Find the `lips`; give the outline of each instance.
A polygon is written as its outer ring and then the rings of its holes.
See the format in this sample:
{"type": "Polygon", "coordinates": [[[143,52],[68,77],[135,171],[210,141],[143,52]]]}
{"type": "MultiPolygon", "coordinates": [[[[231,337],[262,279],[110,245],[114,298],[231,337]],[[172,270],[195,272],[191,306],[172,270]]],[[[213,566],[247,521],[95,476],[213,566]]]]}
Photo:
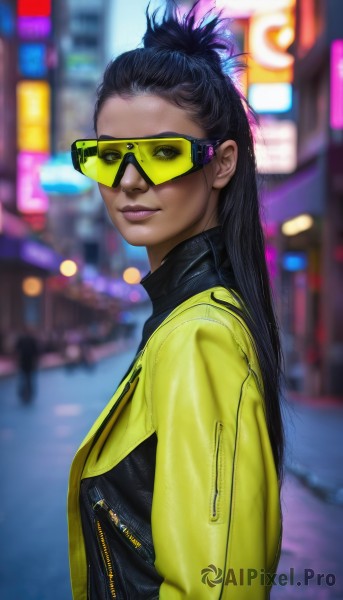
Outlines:
{"type": "Polygon", "coordinates": [[[155,209],[147,207],[140,205],[127,205],[121,209],[122,214],[126,220],[132,222],[136,222],[144,220],[149,218],[156,214],[161,209],[155,209]]]}
{"type": "Polygon", "coordinates": [[[131,205],[133,206],[128,205],[121,209],[121,212],[127,213],[126,212],[134,213],[132,212],[146,212],[148,211],[155,212],[160,209],[155,209],[151,208],[141,205],[131,205]]]}

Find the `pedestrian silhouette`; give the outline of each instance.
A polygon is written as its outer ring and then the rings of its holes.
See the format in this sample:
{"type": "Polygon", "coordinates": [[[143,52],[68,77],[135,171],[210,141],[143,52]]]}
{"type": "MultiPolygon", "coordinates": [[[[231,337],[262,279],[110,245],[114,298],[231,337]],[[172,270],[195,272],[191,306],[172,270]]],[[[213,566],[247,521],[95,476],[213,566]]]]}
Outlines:
{"type": "Polygon", "coordinates": [[[18,390],[19,396],[24,403],[30,402],[33,399],[35,391],[35,373],[37,369],[39,356],[39,345],[33,330],[28,327],[26,327],[23,333],[18,337],[15,348],[16,352],[19,378],[18,385],[18,390]]]}

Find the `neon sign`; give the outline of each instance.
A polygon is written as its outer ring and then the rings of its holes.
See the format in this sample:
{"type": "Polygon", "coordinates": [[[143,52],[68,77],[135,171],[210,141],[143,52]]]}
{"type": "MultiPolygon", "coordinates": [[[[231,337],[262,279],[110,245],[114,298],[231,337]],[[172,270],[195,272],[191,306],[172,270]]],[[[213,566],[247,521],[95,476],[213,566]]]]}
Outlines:
{"type": "Polygon", "coordinates": [[[18,145],[20,150],[24,150],[42,152],[48,152],[50,144],[50,87],[47,81],[30,81],[22,80],[17,85],[18,131],[18,145]]]}
{"type": "Polygon", "coordinates": [[[42,16],[43,17],[34,17],[18,17],[17,24],[18,34],[20,38],[29,39],[43,39],[48,37],[51,33],[51,18],[42,16]]]}
{"type": "Polygon", "coordinates": [[[330,118],[330,124],[333,129],[343,129],[343,39],[333,41],[331,47],[331,71],[330,75],[331,79],[330,118]]]}
{"type": "Polygon", "coordinates": [[[49,155],[45,153],[23,152],[18,153],[17,186],[17,206],[19,211],[23,213],[45,213],[48,209],[48,196],[43,190],[40,185],[40,180],[39,176],[41,167],[47,160],[49,155]]]}
{"type": "Polygon", "coordinates": [[[23,77],[29,77],[36,78],[45,77],[47,74],[46,45],[42,43],[22,43],[19,47],[19,66],[20,72],[23,77]]]}
{"type": "Polygon", "coordinates": [[[277,83],[264,83],[260,84],[258,83],[252,84],[249,88],[249,103],[255,111],[261,113],[265,112],[280,113],[286,112],[290,110],[292,106],[292,86],[288,83],[277,83]]]}
{"type": "Polygon", "coordinates": [[[296,167],[297,155],[296,151],[297,143],[297,131],[295,123],[289,120],[282,120],[261,118],[260,126],[256,133],[255,148],[257,166],[259,173],[272,174],[285,174],[293,172],[296,167]]]}
{"type": "Polygon", "coordinates": [[[216,0],[216,8],[223,11],[227,17],[244,18],[248,18],[256,13],[286,10],[293,6],[294,1],[290,0],[265,0],[238,0],[216,0]]]}
{"type": "Polygon", "coordinates": [[[266,69],[277,70],[289,69],[293,64],[294,58],[285,51],[290,45],[294,39],[294,29],[291,25],[289,14],[282,12],[278,13],[274,12],[269,14],[259,14],[251,19],[249,35],[251,52],[255,61],[266,69]]]}
{"type": "Polygon", "coordinates": [[[293,6],[294,2],[289,1],[287,4],[287,10],[280,11],[258,12],[250,17],[249,24],[248,50],[251,55],[251,60],[249,60],[249,83],[265,83],[269,82],[290,83],[293,78],[293,71],[294,57],[287,51],[294,39],[295,33],[295,27],[293,6]]]}
{"type": "Polygon", "coordinates": [[[18,5],[17,10],[18,16],[25,16],[35,17],[50,16],[51,12],[51,0],[34,0],[36,1],[28,0],[18,0],[18,5]]]}

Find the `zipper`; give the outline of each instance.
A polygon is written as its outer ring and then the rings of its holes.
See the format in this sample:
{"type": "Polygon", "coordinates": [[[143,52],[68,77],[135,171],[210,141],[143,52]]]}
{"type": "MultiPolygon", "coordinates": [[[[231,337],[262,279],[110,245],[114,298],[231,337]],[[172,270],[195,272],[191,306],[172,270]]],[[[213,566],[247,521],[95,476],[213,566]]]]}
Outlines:
{"type": "Polygon", "coordinates": [[[222,422],[217,422],[216,425],[215,435],[214,458],[214,489],[212,503],[212,509],[211,516],[213,520],[217,520],[219,516],[219,512],[218,508],[220,489],[220,482],[221,460],[221,441],[223,426],[222,422]]]}
{"type": "Polygon", "coordinates": [[[111,559],[109,550],[104,533],[99,520],[95,521],[97,535],[100,547],[101,553],[102,558],[105,566],[107,577],[109,589],[112,598],[117,598],[116,588],[114,581],[115,575],[111,559]]]}
{"type": "Polygon", "coordinates": [[[123,390],[122,392],[113,406],[109,412],[106,418],[103,422],[104,427],[105,426],[109,419],[110,419],[120,403],[126,395],[130,389],[131,385],[137,377],[139,374],[142,368],[141,364],[132,374],[130,378],[125,385],[123,390]]]}
{"type": "Polygon", "coordinates": [[[154,564],[155,557],[153,552],[147,549],[143,544],[143,542],[140,538],[117,512],[110,507],[97,488],[96,487],[89,490],[89,495],[92,502],[92,508],[97,514],[102,513],[106,518],[112,529],[125,541],[127,545],[141,556],[144,560],[150,564],[154,564]]]}
{"type": "MultiPolygon", "coordinates": [[[[115,572],[113,568],[110,552],[106,540],[100,521],[96,518],[94,522],[96,530],[96,535],[98,542],[102,559],[105,567],[111,598],[118,598],[114,578],[115,580],[115,572]]],[[[138,376],[143,367],[140,364],[133,372],[130,378],[126,383],[121,393],[104,420],[95,434],[87,455],[85,462],[86,463],[87,459],[95,444],[116,410],[129,391],[133,382],[138,376]]],[[[88,586],[90,586],[90,566],[89,564],[88,581],[88,586]]],[[[88,589],[88,594],[91,592],[88,589]]]]}
{"type": "Polygon", "coordinates": [[[120,395],[110,410],[106,417],[102,422],[99,428],[96,432],[94,436],[92,444],[89,452],[91,451],[98,440],[101,434],[110,420],[117,408],[129,391],[132,384],[139,374],[142,368],[141,364],[132,374],[130,378],[125,385],[120,395]]]}

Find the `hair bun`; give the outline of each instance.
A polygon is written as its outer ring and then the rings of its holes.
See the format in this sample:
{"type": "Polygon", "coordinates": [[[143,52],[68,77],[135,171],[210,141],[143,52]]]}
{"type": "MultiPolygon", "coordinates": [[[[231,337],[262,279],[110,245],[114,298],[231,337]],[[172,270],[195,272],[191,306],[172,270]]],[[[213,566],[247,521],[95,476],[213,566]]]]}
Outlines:
{"type": "Polygon", "coordinates": [[[232,55],[233,51],[233,44],[223,32],[222,27],[223,22],[217,15],[208,20],[208,13],[197,23],[196,7],[198,3],[197,1],[188,13],[181,17],[177,8],[167,9],[164,14],[161,22],[157,22],[157,16],[158,10],[154,12],[151,16],[146,11],[147,23],[147,29],[143,39],[144,48],[152,48],[158,51],[173,51],[179,52],[191,57],[203,58],[211,63],[211,67],[222,72],[220,54],[220,52],[226,51],[226,54],[232,55]]]}

